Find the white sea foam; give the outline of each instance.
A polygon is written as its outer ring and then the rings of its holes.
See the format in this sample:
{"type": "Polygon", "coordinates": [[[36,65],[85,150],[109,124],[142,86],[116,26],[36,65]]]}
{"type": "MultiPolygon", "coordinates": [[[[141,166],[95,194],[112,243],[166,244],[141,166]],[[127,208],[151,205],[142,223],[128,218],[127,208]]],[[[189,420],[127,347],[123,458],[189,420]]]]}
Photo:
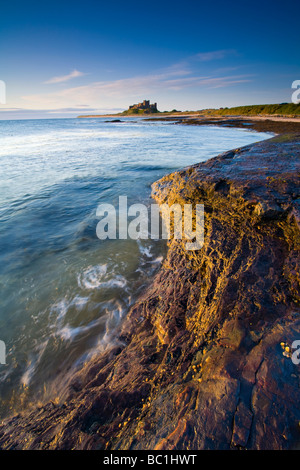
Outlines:
{"type": "Polygon", "coordinates": [[[35,352],[32,355],[29,361],[28,365],[23,374],[20,381],[21,385],[25,387],[29,385],[31,381],[35,371],[43,355],[48,344],[48,340],[45,340],[45,341],[38,345],[35,352]]]}
{"type": "Polygon", "coordinates": [[[54,314],[55,316],[55,321],[60,323],[65,317],[69,308],[72,306],[75,306],[77,310],[80,310],[88,303],[89,297],[82,297],[78,295],[77,294],[74,298],[70,299],[66,297],[60,300],[51,306],[50,311],[50,316],[51,318],[54,314]]]}
{"type": "Polygon", "coordinates": [[[86,325],[82,326],[74,327],[68,324],[64,326],[56,332],[56,336],[58,336],[65,341],[70,341],[74,340],[75,337],[86,332],[90,330],[99,324],[104,323],[104,322],[103,318],[99,317],[101,318],[92,321],[86,325]]]}
{"type": "Polygon", "coordinates": [[[78,284],[82,289],[92,290],[101,288],[103,289],[116,288],[123,288],[127,285],[127,281],[124,276],[115,273],[114,269],[108,270],[107,264],[101,264],[103,265],[90,266],[77,276],[78,284]]]}
{"type": "Polygon", "coordinates": [[[152,247],[148,245],[149,246],[147,246],[140,241],[142,240],[137,240],[138,245],[141,255],[146,256],[148,258],[152,258],[153,254],[152,256],[151,250],[152,252],[152,247]]]}
{"type": "Polygon", "coordinates": [[[87,358],[89,359],[100,352],[102,352],[108,348],[110,348],[119,342],[116,335],[116,330],[120,323],[126,312],[126,311],[119,302],[115,301],[107,308],[105,318],[105,329],[104,334],[101,335],[93,348],[88,352],[87,358]]]}
{"type": "Polygon", "coordinates": [[[79,287],[83,289],[95,289],[100,287],[103,283],[103,279],[107,272],[107,264],[101,264],[103,265],[90,266],[87,268],[81,273],[77,275],[77,279],[79,287]]]}

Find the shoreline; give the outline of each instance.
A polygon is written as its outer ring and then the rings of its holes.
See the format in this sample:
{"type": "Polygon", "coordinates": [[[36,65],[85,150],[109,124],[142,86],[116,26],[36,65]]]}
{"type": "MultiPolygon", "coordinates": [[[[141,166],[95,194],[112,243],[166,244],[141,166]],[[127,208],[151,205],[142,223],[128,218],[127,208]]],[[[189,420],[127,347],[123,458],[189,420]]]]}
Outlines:
{"type": "Polygon", "coordinates": [[[204,248],[198,252],[186,252],[178,239],[169,243],[167,258],[149,286],[131,309],[121,328],[119,345],[101,355],[75,376],[71,383],[68,398],[61,403],[50,402],[5,420],[0,429],[0,448],[45,449],[154,449],[158,450],[191,449],[284,449],[298,446],[296,424],[300,419],[298,405],[300,398],[297,377],[300,373],[289,355],[292,341],[300,336],[300,297],[297,279],[299,272],[299,231],[300,224],[299,189],[299,135],[282,135],[227,152],[211,159],[165,176],[152,185],[153,197],[160,203],[204,202],[206,210],[206,235],[204,248]]]}
{"type": "Polygon", "coordinates": [[[169,122],[173,124],[192,125],[211,125],[225,127],[243,128],[260,132],[271,132],[275,134],[296,133],[300,133],[300,117],[296,118],[287,116],[239,116],[235,115],[231,116],[216,116],[197,114],[198,113],[190,114],[177,114],[169,115],[161,113],[160,115],[155,114],[131,116],[113,115],[78,116],[78,118],[115,118],[109,122],[122,122],[122,118],[123,120],[134,118],[149,121],[160,121],[169,122]]]}
{"type": "Polygon", "coordinates": [[[155,113],[131,115],[115,114],[93,115],[81,115],[77,116],[78,119],[93,118],[120,118],[118,117],[127,118],[137,118],[146,119],[151,118],[159,120],[161,119],[172,120],[173,117],[178,118],[193,118],[197,119],[198,118],[211,120],[218,119],[230,119],[253,120],[268,120],[281,121],[300,122],[300,117],[294,117],[286,115],[281,116],[275,115],[219,115],[212,115],[204,114],[196,112],[178,113],[165,113],[155,113]]]}
{"type": "Polygon", "coordinates": [[[190,125],[211,125],[223,127],[227,127],[242,128],[252,130],[259,132],[271,132],[276,134],[289,133],[300,133],[300,118],[278,117],[262,117],[258,116],[248,117],[250,116],[206,117],[201,116],[195,117],[187,116],[180,118],[179,119],[172,119],[167,117],[157,118],[149,118],[154,121],[158,119],[162,121],[175,121],[175,124],[190,125]]]}

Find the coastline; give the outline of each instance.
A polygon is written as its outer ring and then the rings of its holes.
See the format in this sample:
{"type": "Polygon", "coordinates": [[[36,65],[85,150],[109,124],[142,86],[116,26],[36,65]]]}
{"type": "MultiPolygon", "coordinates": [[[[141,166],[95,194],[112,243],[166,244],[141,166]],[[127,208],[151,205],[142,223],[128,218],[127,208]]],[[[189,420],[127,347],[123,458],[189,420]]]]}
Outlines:
{"type": "Polygon", "coordinates": [[[300,133],[300,117],[282,116],[269,115],[263,116],[242,116],[237,115],[227,116],[217,116],[205,115],[194,112],[191,113],[165,114],[164,113],[139,115],[136,116],[132,115],[128,116],[120,114],[104,115],[95,115],[77,116],[81,119],[104,118],[115,118],[109,122],[122,122],[123,118],[125,123],[127,118],[135,118],[148,121],[160,121],[169,122],[173,124],[194,125],[211,125],[225,127],[230,127],[247,129],[259,132],[270,132],[275,134],[292,133],[300,133]]]}
{"type": "Polygon", "coordinates": [[[175,121],[175,124],[192,125],[211,125],[225,127],[230,127],[247,129],[259,132],[271,132],[276,134],[289,133],[300,133],[300,118],[269,116],[213,116],[215,117],[207,116],[181,116],[177,115],[176,119],[169,117],[154,118],[154,116],[148,119],[154,121],[157,119],[163,121],[175,121]]]}
{"type": "Polygon", "coordinates": [[[59,402],[51,402],[7,419],[0,427],[0,448],[45,449],[223,449],[237,448],[254,449],[284,449],[298,446],[299,437],[297,424],[300,419],[298,405],[300,397],[298,385],[299,371],[280,344],[290,348],[292,341],[300,337],[299,276],[299,157],[300,135],[283,135],[222,154],[204,163],[197,164],[166,176],[152,185],[153,197],[160,203],[204,202],[206,218],[205,246],[198,252],[186,252],[179,240],[170,241],[167,257],[155,278],[130,311],[119,334],[119,344],[96,359],[77,374],[69,385],[68,397],[59,402]]]}

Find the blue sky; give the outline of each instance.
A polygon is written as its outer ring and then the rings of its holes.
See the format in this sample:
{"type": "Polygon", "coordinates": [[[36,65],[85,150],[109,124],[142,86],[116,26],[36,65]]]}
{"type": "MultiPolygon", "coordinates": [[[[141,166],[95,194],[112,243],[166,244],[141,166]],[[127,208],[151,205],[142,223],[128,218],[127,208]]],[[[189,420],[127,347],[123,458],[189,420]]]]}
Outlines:
{"type": "Polygon", "coordinates": [[[0,34],[0,79],[6,83],[6,104],[0,104],[0,118],[57,117],[71,117],[83,114],[116,112],[144,99],[158,103],[159,110],[196,110],[205,108],[249,104],[291,102],[291,83],[300,77],[299,29],[300,9],[299,3],[288,1],[207,1],[181,0],[144,2],[140,0],[86,1],[19,1],[11,0],[1,5],[0,34]]]}

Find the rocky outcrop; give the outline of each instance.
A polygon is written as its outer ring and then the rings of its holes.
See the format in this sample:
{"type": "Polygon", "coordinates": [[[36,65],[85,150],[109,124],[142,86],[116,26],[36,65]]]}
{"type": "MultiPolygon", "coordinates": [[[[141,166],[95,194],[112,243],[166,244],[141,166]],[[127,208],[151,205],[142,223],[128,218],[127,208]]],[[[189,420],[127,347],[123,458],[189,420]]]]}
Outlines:
{"type": "Polygon", "coordinates": [[[159,203],[205,203],[205,243],[200,251],[186,251],[182,240],[172,240],[162,267],[144,294],[130,311],[120,330],[119,344],[89,364],[71,380],[67,397],[29,410],[5,421],[0,428],[0,448],[5,449],[188,449],[285,449],[298,447],[300,412],[299,366],[292,361],[292,342],[300,339],[299,243],[299,147],[300,135],[278,137],[226,153],[208,161],[169,175],[153,185],[153,195],[159,203]]]}

